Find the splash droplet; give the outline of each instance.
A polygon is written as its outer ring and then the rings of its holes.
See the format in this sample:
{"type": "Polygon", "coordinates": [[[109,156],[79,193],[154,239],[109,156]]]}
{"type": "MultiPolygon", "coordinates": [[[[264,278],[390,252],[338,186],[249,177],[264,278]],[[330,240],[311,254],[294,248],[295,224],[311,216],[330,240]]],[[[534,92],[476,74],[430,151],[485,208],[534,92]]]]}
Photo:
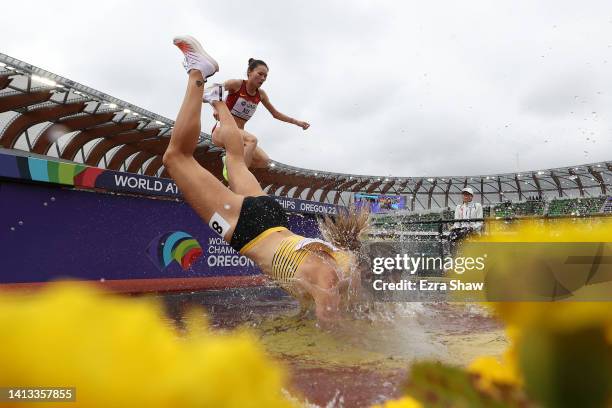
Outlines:
{"type": "Polygon", "coordinates": [[[11,232],[12,231],[15,231],[15,227],[10,227],[11,232]]]}
{"type": "Polygon", "coordinates": [[[50,199],[53,203],[55,201],[55,197],[51,197],[50,199]]]}
{"type": "Polygon", "coordinates": [[[21,226],[24,224],[23,221],[19,221],[18,224],[21,226]]]}
{"type": "Polygon", "coordinates": [[[49,204],[46,202],[44,202],[43,205],[46,206],[49,204]]]}

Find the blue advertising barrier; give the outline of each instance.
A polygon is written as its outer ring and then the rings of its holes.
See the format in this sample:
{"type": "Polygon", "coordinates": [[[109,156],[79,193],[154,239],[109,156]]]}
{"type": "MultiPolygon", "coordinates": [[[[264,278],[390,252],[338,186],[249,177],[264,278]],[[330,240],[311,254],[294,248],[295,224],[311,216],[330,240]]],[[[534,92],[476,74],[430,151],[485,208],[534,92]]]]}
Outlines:
{"type": "MultiPolygon", "coordinates": [[[[176,290],[261,284],[264,280],[259,270],[249,259],[238,254],[201,220],[180,197],[180,193],[172,180],[124,173],[56,161],[0,154],[0,286],[37,284],[61,278],[94,281],[114,289],[128,291],[161,290],[176,290]]],[[[336,206],[280,197],[275,197],[288,212],[290,230],[302,235],[316,238],[319,234],[316,214],[336,214],[336,206]]]]}

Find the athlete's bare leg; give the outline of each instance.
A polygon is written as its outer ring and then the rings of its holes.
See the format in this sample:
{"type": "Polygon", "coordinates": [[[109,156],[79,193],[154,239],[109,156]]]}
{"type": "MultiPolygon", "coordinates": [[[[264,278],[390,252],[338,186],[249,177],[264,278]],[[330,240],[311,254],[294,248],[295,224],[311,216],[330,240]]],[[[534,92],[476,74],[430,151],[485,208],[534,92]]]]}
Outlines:
{"type": "Polygon", "coordinates": [[[256,137],[250,133],[243,130],[242,129],[243,141],[244,139],[245,155],[244,155],[246,167],[252,168],[253,156],[254,153],[257,148],[258,141],[256,137]]]}
{"type": "Polygon", "coordinates": [[[221,125],[216,131],[219,139],[223,141],[226,151],[226,164],[228,172],[229,186],[232,191],[243,196],[256,196],[265,195],[259,183],[253,174],[249,170],[245,162],[245,152],[244,143],[242,135],[243,131],[239,129],[227,107],[223,101],[215,101],[212,106],[217,110],[221,125]]]}
{"type": "MultiPolygon", "coordinates": [[[[248,168],[267,168],[270,161],[269,157],[258,145],[258,141],[256,137],[250,133],[242,129],[239,129],[244,142],[244,161],[248,168]]],[[[225,148],[225,143],[220,132],[222,126],[217,126],[212,134],[212,140],[215,145],[222,148],[225,148]]]]}
{"type": "Polygon", "coordinates": [[[269,157],[260,147],[256,147],[253,153],[251,165],[250,167],[253,168],[268,168],[271,159],[269,157]]]}
{"type": "MultiPolygon", "coordinates": [[[[228,222],[230,226],[223,235],[226,240],[230,240],[240,212],[243,196],[235,193],[226,188],[223,184],[197,162],[193,156],[200,133],[200,119],[203,91],[205,81],[200,71],[190,70],[186,93],[174,126],[168,147],[163,157],[163,163],[174,180],[185,199],[199,216],[208,224],[212,216],[216,213],[228,222]]],[[[240,141],[239,136],[236,132],[235,138],[240,141]]],[[[233,138],[228,136],[227,141],[233,138]]],[[[243,143],[239,142],[241,149],[243,143]]]]}

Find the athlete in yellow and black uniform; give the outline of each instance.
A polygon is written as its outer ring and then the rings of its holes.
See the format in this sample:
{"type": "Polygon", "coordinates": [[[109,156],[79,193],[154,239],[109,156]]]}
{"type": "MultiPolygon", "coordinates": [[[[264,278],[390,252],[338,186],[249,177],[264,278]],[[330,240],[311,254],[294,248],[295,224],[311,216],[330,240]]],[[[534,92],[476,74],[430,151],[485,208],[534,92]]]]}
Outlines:
{"type": "Polygon", "coordinates": [[[307,242],[287,229],[286,215],[280,204],[263,192],[259,183],[246,166],[242,134],[223,99],[222,86],[213,86],[211,93],[204,95],[204,84],[207,78],[215,74],[219,69],[216,61],[205,52],[200,44],[192,36],[175,37],[174,42],[185,55],[184,66],[189,76],[186,93],[174,127],[168,147],[163,158],[163,163],[182,193],[184,198],[201,218],[235,249],[254,261],[263,271],[283,285],[300,281],[301,292],[306,292],[314,301],[316,314],[321,323],[338,320],[340,300],[339,288],[342,276],[341,266],[338,260],[342,257],[333,250],[331,244],[311,241],[307,242]],[[226,148],[226,164],[229,174],[229,189],[197,162],[193,154],[197,146],[201,128],[200,117],[203,97],[206,102],[211,103],[218,114],[221,125],[215,132],[226,148]]]}

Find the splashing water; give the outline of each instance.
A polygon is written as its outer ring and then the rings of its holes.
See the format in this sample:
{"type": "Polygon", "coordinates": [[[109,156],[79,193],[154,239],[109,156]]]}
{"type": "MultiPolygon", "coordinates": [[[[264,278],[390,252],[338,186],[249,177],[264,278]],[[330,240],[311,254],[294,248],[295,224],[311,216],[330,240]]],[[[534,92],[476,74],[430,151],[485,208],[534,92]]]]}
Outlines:
{"type": "MultiPolygon", "coordinates": [[[[247,328],[256,334],[270,355],[283,362],[290,372],[292,386],[286,391],[300,399],[306,398],[310,406],[349,407],[369,406],[400,395],[400,387],[411,364],[418,360],[436,360],[457,365],[466,365],[479,355],[500,355],[508,345],[501,325],[489,315],[483,307],[473,304],[427,303],[369,303],[356,306],[348,320],[333,330],[321,330],[315,320],[298,314],[298,303],[277,288],[261,287],[208,292],[166,295],[165,300],[169,310],[180,313],[188,305],[202,305],[215,328],[225,330],[240,327],[247,328]]],[[[181,318],[177,318],[178,326],[182,324],[181,318]]]]}

